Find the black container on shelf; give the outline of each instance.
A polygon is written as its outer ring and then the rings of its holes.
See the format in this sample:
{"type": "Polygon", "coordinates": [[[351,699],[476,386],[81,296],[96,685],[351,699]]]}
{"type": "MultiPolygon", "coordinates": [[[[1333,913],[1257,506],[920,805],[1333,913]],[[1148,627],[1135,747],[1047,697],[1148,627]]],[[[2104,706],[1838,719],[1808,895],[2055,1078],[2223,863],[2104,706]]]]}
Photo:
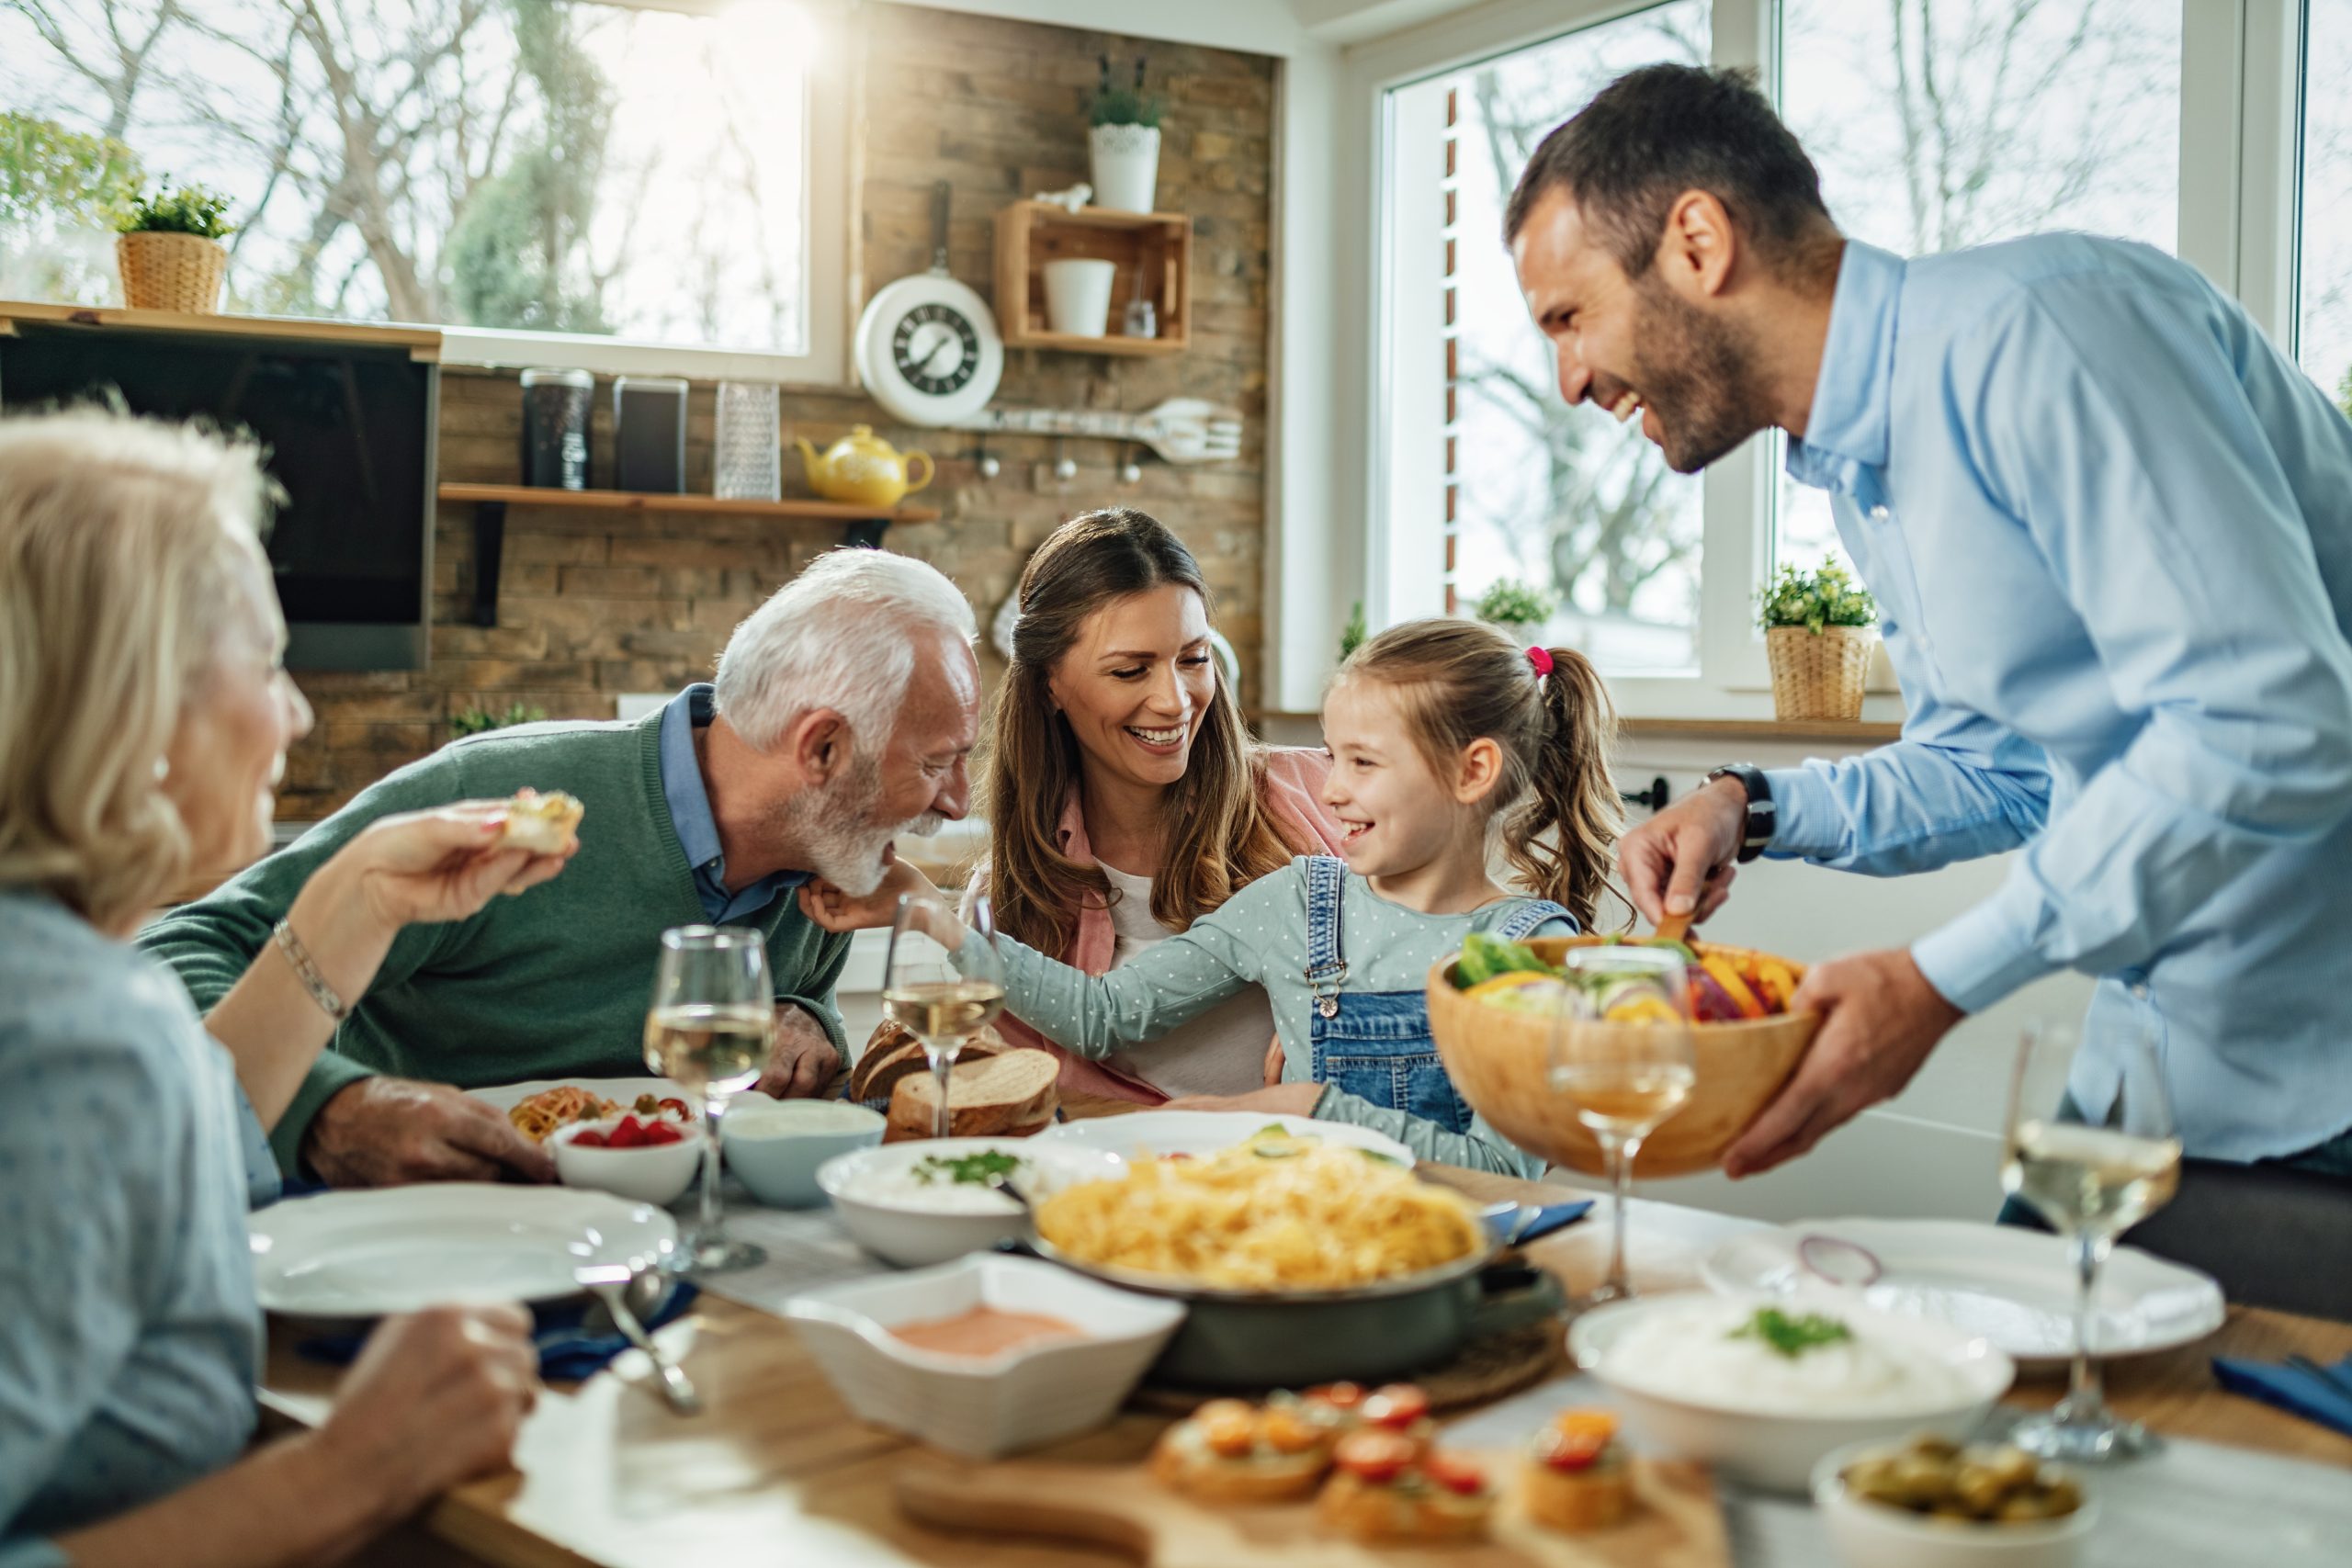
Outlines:
{"type": "Polygon", "coordinates": [[[684,491],[687,381],[679,378],[624,377],[616,379],[614,392],[616,469],[614,487],[619,491],[681,494],[684,491]]]}
{"type": "Polygon", "coordinates": [[[523,411],[521,482],[527,486],[578,491],[588,489],[590,477],[590,418],[594,381],[591,372],[571,369],[526,369],[522,374],[523,411]]]}

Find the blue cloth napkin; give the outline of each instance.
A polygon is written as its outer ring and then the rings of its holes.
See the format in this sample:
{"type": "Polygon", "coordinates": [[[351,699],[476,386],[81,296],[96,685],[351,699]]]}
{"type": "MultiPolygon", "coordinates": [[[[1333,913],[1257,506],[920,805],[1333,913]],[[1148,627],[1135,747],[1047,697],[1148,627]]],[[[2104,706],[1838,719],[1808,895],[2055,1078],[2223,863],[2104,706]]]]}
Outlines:
{"type": "MultiPolygon", "coordinates": [[[[2352,1397],[2309,1373],[2282,1364],[2247,1359],[2216,1357],[2212,1364],[2217,1380],[2229,1391],[2263,1401],[2352,1438],[2352,1397]]],[[[2342,1376],[2352,1376],[2352,1356],[2329,1369],[2342,1376]]]]}
{"type": "Polygon", "coordinates": [[[1524,1246],[1581,1219],[1595,1206],[1593,1200],[1579,1200],[1542,1206],[1530,1218],[1523,1210],[1510,1216],[1502,1228],[1507,1235],[1510,1222],[1524,1219],[1526,1223],[1512,1245],[1524,1246]]]}
{"type": "MultiPolygon", "coordinates": [[[[630,1346],[617,1331],[596,1336],[586,1331],[585,1324],[595,1303],[587,1298],[535,1305],[533,1338],[539,1354],[539,1375],[548,1382],[578,1382],[593,1375],[630,1346]]],[[[297,1343],[296,1352],[309,1359],[334,1365],[347,1364],[356,1358],[366,1337],[365,1332],[315,1337],[297,1343]]],[[[699,1288],[689,1280],[678,1280],[659,1309],[646,1317],[644,1325],[650,1333],[683,1315],[699,1295],[699,1288]]]]}

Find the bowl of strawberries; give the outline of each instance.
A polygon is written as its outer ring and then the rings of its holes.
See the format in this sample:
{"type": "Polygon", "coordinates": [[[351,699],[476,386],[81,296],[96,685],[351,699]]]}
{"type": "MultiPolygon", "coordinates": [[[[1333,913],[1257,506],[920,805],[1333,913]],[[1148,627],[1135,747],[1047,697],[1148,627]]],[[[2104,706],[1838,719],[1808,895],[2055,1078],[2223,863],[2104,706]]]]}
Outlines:
{"type": "Polygon", "coordinates": [[[666,1206],[684,1193],[695,1177],[708,1142],[703,1128],[663,1109],[649,1114],[628,1113],[616,1117],[576,1122],[560,1129],[548,1139],[560,1180],[566,1185],[599,1190],[640,1202],[666,1206]]]}

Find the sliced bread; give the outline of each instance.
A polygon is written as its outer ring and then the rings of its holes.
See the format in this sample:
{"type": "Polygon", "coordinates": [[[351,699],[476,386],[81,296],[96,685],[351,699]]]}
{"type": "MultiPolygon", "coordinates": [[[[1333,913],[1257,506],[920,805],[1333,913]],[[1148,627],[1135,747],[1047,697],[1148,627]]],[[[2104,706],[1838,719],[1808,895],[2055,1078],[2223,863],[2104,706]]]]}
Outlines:
{"type": "MultiPolygon", "coordinates": [[[[895,1022],[886,1020],[877,1026],[851,1070],[847,1093],[849,1100],[878,1109],[886,1109],[899,1080],[910,1075],[927,1072],[927,1058],[920,1041],[895,1022]]],[[[992,1028],[984,1028],[959,1051],[958,1063],[986,1060],[1010,1048],[992,1028]]]]}
{"type": "MultiPolygon", "coordinates": [[[[1056,1086],[1060,1063],[1050,1053],[1015,1048],[975,1061],[959,1059],[952,1071],[950,1089],[950,1134],[955,1136],[1027,1135],[1049,1124],[1059,1101],[1056,1086]]],[[[935,1124],[937,1085],[931,1074],[901,1076],[892,1094],[886,1139],[892,1141],[932,1136],[935,1124]]]]}

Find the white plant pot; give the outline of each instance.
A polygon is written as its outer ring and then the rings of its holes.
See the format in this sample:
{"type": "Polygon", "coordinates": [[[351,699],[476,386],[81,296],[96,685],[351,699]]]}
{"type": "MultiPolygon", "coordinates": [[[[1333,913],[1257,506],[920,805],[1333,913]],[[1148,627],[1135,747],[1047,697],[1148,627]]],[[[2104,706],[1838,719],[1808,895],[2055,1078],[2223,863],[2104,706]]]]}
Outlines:
{"type": "Polygon", "coordinates": [[[1159,128],[1127,124],[1093,126],[1090,137],[1094,205],[1107,209],[1142,213],[1153,212],[1160,138],[1159,128]]]}
{"type": "Polygon", "coordinates": [[[1069,258],[1047,262],[1043,265],[1048,326],[1054,333],[1088,337],[1101,337],[1106,334],[1110,303],[1116,275],[1116,264],[1106,259],[1069,258]]]}

